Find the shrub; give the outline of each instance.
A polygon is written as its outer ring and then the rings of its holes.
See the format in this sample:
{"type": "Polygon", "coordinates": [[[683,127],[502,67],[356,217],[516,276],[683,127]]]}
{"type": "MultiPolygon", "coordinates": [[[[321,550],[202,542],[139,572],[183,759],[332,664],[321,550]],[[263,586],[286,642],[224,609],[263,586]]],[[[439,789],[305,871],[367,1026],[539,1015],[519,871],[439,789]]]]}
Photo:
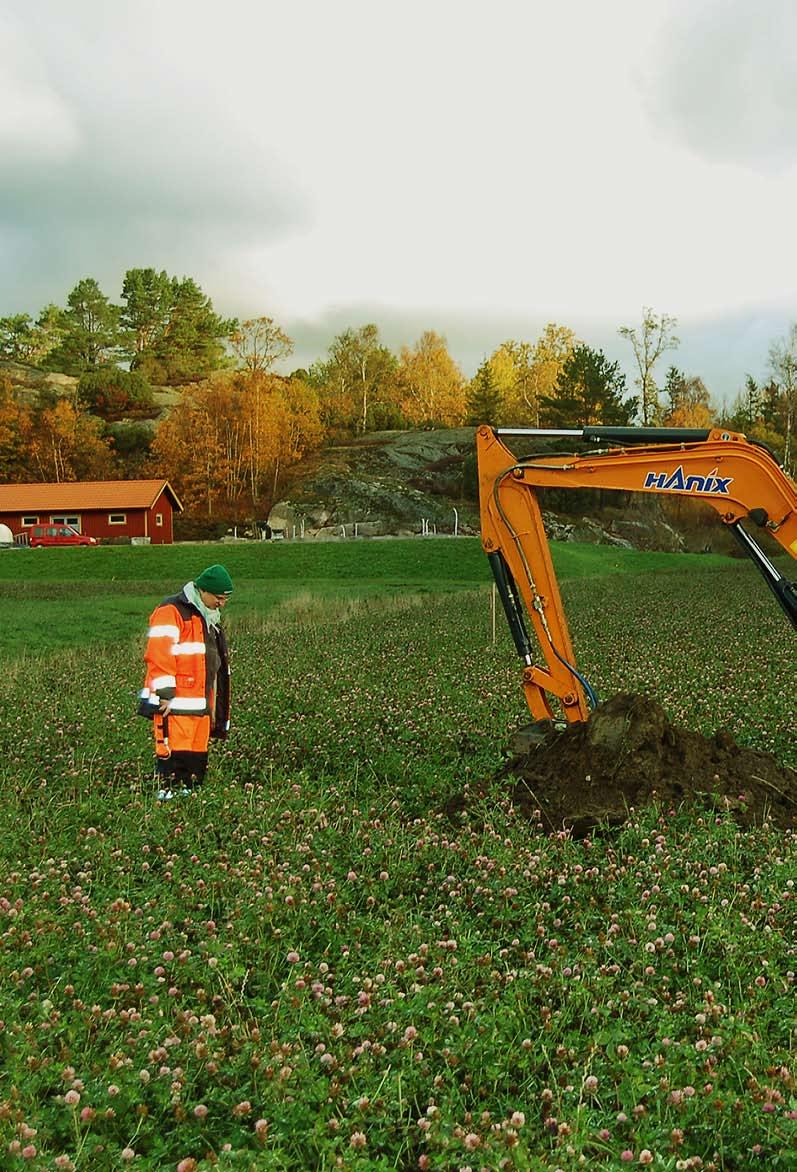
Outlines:
{"type": "Polygon", "coordinates": [[[175,541],[190,541],[219,540],[225,535],[229,527],[228,523],[224,520],[210,519],[193,516],[180,515],[174,517],[173,526],[175,541]]]}
{"type": "Polygon", "coordinates": [[[93,413],[108,421],[118,421],[124,418],[148,418],[157,413],[150,384],[139,372],[126,371],[113,366],[85,373],[80,377],[77,392],[79,402],[93,413]]]}

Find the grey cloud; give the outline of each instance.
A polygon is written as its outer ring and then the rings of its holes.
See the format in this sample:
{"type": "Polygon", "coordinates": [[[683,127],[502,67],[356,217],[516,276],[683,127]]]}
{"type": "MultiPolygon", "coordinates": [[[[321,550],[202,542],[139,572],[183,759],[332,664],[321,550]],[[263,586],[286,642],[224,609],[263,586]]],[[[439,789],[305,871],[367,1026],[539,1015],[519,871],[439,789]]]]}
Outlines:
{"type": "Polygon", "coordinates": [[[763,0],[755,5],[746,0],[725,0],[721,3],[690,2],[677,10],[664,25],[655,47],[650,79],[642,86],[643,98],[650,118],[663,132],[686,144],[701,157],[768,170],[778,170],[797,162],[797,9],[792,0],[763,0]]]}
{"type": "Polygon", "coordinates": [[[446,338],[449,352],[467,377],[471,377],[479,366],[502,342],[511,338],[533,340],[545,325],[544,321],[535,322],[519,314],[491,315],[487,313],[467,313],[457,310],[423,309],[404,310],[377,304],[358,303],[335,308],[314,319],[298,318],[284,322],[284,327],[297,344],[292,360],[293,367],[305,367],[326,356],[328,348],[334,337],[348,328],[356,329],[371,322],[379,327],[382,343],[398,354],[402,346],[413,346],[425,331],[432,330],[446,338]]]}
{"type": "Polygon", "coordinates": [[[15,59],[16,75],[8,79],[17,97],[16,123],[29,119],[30,135],[0,120],[0,313],[36,309],[46,300],[61,300],[76,281],[91,273],[111,297],[116,295],[126,268],[149,265],[195,276],[214,271],[226,254],[242,248],[259,248],[298,230],[310,218],[307,203],[280,175],[278,161],[269,151],[267,134],[256,142],[209,86],[192,77],[190,60],[181,60],[179,69],[157,59],[157,38],[137,46],[126,41],[125,17],[102,19],[107,7],[84,5],[75,24],[69,10],[45,4],[31,9],[40,23],[12,3],[18,14],[13,28],[24,50],[15,59]],[[88,8],[99,18],[93,39],[85,27],[88,8]]]}

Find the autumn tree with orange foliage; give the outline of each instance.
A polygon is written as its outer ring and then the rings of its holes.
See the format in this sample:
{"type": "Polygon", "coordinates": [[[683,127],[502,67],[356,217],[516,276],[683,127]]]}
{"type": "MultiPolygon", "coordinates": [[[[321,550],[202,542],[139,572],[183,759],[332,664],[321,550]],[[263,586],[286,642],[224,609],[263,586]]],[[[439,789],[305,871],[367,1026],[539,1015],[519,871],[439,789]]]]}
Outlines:
{"type": "Polygon", "coordinates": [[[35,412],[33,426],[29,441],[28,451],[38,480],[45,482],[57,482],[110,479],[114,477],[114,460],[102,421],[82,411],[66,398],[59,398],[52,405],[35,412]]]}
{"type": "Polygon", "coordinates": [[[191,389],[159,426],[152,446],[151,471],[170,480],[188,512],[201,512],[205,517],[231,520],[264,515],[274,498],[283,472],[321,442],[322,432],[317,394],[300,382],[260,373],[237,372],[191,389]]]}
{"type": "Polygon", "coordinates": [[[542,403],[555,397],[563,369],[577,342],[575,333],[567,327],[548,323],[535,343],[511,340],[503,342],[489,359],[492,379],[500,398],[500,419],[501,423],[539,427],[542,403]]]}
{"type": "Polygon", "coordinates": [[[665,409],[662,421],[665,426],[680,428],[710,428],[714,425],[715,413],[711,404],[710,393],[700,377],[684,375],[679,369],[672,365],[667,372],[664,388],[664,393],[669,401],[665,409]]]}
{"type": "Polygon", "coordinates": [[[70,399],[44,396],[36,407],[20,402],[7,379],[0,382],[0,479],[8,483],[55,482],[111,478],[114,474],[114,456],[102,421],[82,411],[70,399]]]}
{"type": "Polygon", "coordinates": [[[445,338],[433,331],[426,331],[412,348],[402,347],[397,374],[401,411],[407,423],[415,427],[455,427],[461,425],[466,415],[466,382],[461,370],[450,356],[445,338]]]}
{"type": "Polygon", "coordinates": [[[0,378],[0,481],[7,483],[21,483],[30,482],[34,477],[30,464],[29,447],[32,428],[32,418],[30,410],[22,405],[14,394],[11,382],[5,378],[0,378]]]}

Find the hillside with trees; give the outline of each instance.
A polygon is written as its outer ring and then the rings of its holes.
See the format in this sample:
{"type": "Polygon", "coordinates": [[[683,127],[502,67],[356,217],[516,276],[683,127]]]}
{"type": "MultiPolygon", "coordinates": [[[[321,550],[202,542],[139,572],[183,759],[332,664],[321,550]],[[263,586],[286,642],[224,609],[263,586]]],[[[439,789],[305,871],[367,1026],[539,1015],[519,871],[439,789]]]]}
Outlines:
{"type": "Polygon", "coordinates": [[[375,322],[345,328],[311,366],[286,375],[295,344],[278,323],[266,315],[242,321],[222,317],[196,280],[142,267],[125,273],[117,303],[110,299],[92,276],[80,279],[62,306],[46,304],[35,318],[24,312],[0,318],[0,480],[6,483],[151,476],[169,478],[194,525],[244,524],[267,515],[273,504],[287,496],[309,458],[326,448],[361,440],[376,432],[458,428],[478,424],[550,427],[632,423],[700,427],[723,425],[766,443],[791,471],[794,461],[794,414],[797,401],[797,325],[770,345],[768,381],[763,385],[741,372],[740,389],[731,404],[718,408],[700,376],[664,362],[678,344],[675,319],[645,307],[640,324],[617,330],[629,344],[638,374],[630,388],[620,366],[564,325],[550,322],[536,340],[506,339],[468,379],[449,352],[446,339],[431,329],[396,354],[385,343],[375,322]]]}

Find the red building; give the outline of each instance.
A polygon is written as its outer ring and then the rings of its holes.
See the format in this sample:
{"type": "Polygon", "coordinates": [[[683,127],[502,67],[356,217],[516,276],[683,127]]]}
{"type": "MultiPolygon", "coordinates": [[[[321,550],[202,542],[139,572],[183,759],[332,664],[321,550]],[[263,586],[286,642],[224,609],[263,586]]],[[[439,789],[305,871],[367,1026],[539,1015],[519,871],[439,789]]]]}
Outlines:
{"type": "Polygon", "coordinates": [[[15,535],[31,525],[48,524],[69,524],[79,531],[100,541],[111,538],[148,539],[151,544],[171,544],[173,540],[173,513],[182,511],[182,505],[167,480],[131,480],[125,481],[76,482],[0,485],[0,523],[8,526],[15,535]]]}

